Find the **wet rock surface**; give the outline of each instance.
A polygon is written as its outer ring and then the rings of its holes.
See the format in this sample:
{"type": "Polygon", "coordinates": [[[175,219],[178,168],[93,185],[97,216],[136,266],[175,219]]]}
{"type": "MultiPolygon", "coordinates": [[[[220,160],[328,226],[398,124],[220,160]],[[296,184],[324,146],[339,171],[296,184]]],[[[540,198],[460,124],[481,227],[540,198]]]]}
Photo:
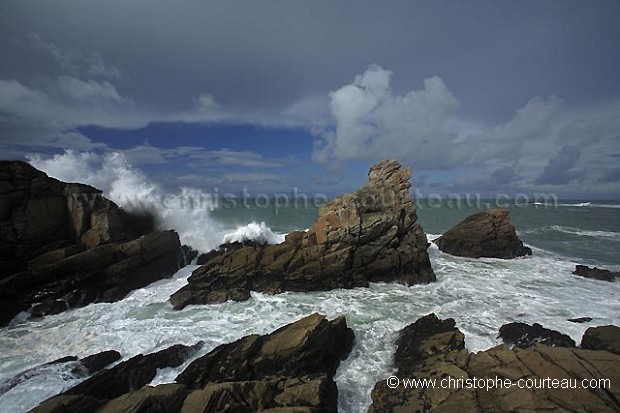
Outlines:
{"type": "Polygon", "coordinates": [[[499,337],[507,344],[522,348],[526,348],[538,343],[550,346],[569,347],[576,347],[575,341],[567,335],[561,333],[557,331],[545,328],[541,325],[537,323],[531,325],[524,323],[514,322],[500,326],[499,333],[499,337]]]}
{"type": "Polygon", "coordinates": [[[452,320],[440,320],[434,315],[424,317],[402,331],[398,344],[398,351],[408,356],[395,357],[398,382],[391,382],[392,389],[385,380],[377,383],[372,392],[373,405],[369,408],[369,413],[391,412],[609,412],[620,411],[620,388],[614,384],[620,380],[620,356],[607,352],[565,347],[553,347],[536,343],[526,348],[510,348],[506,345],[501,345],[482,352],[470,353],[463,347],[462,334],[455,328],[452,320]],[[497,385],[492,388],[472,384],[474,379],[494,381],[498,379],[516,383],[520,380],[557,380],[558,387],[535,388],[531,381],[532,387],[514,385],[509,388],[497,385]],[[605,388],[581,388],[582,380],[594,380],[609,379],[612,386],[605,388]],[[436,385],[405,386],[403,379],[434,380],[436,385]],[[411,334],[417,331],[426,332],[422,334],[411,334]],[[457,379],[463,380],[457,385],[457,379]]]}
{"type": "Polygon", "coordinates": [[[31,309],[34,317],[58,313],[70,308],[83,306],[96,301],[117,301],[132,290],[173,274],[184,264],[178,235],[172,231],[156,231],[154,216],[145,211],[125,211],[101,195],[101,191],[88,185],[60,182],[22,161],[0,161],[0,325],[6,324],[21,311],[31,309]]]}
{"type": "Polygon", "coordinates": [[[515,228],[509,220],[509,210],[505,208],[497,208],[481,212],[470,216],[433,241],[441,251],[458,256],[477,258],[483,257],[509,259],[532,254],[531,249],[524,246],[517,236],[515,228]]]}
{"type": "Polygon", "coordinates": [[[265,245],[253,242],[227,244],[219,249],[198,257],[198,262],[204,264],[188,278],[188,285],[173,294],[170,300],[176,310],[191,304],[221,303],[229,300],[242,301],[250,298],[250,290],[273,294],[289,291],[308,291],[369,286],[370,282],[401,282],[408,285],[432,282],[435,278],[427,252],[428,245],[426,236],[418,222],[415,206],[409,194],[411,171],[395,161],[383,161],[370,167],[368,183],[356,192],[338,197],[321,207],[317,221],[307,232],[292,232],[287,235],[285,242],[277,245],[265,245]]]}

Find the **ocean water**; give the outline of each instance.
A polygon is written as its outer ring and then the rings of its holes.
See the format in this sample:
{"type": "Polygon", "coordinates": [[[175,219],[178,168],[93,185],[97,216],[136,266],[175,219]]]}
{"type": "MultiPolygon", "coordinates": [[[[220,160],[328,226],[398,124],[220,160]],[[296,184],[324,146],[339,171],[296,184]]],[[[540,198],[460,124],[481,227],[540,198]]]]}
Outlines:
{"type": "MultiPolygon", "coordinates": [[[[193,344],[201,339],[206,343],[199,356],[220,345],[253,333],[264,334],[314,312],[319,312],[331,318],[344,315],[356,336],[353,352],[341,365],[335,377],[339,391],[340,412],[358,413],[367,410],[373,385],[393,372],[392,356],[398,331],[423,315],[433,312],[442,318],[453,317],[464,335],[469,351],[485,350],[500,343],[496,335],[500,326],[511,321],[536,322],[568,334],[578,343],[588,326],[613,324],[620,325],[620,282],[611,283],[585,279],[571,274],[576,263],[620,270],[620,202],[576,200],[553,205],[531,204],[511,206],[511,218],[524,242],[533,249],[533,256],[510,260],[461,258],[442,253],[432,243],[429,253],[438,281],[428,285],[373,284],[368,288],[305,293],[288,293],[272,296],[254,292],[247,302],[186,307],[183,311],[173,311],[167,298],[184,284],[196,266],[185,267],[169,279],[162,280],[136,291],[118,303],[99,303],[37,320],[17,318],[12,325],[0,329],[0,384],[26,369],[68,355],[85,356],[108,349],[116,349],[127,359],[139,353],[152,352],[176,343],[193,344]],[[569,323],[568,318],[592,316],[593,322],[585,324],[569,323]]],[[[312,203],[278,207],[271,205],[226,207],[210,199],[195,208],[175,208],[173,204],[189,194],[202,197],[200,191],[185,188],[158,212],[163,226],[177,228],[184,242],[204,250],[224,241],[259,238],[272,243],[281,241],[286,232],[307,229],[316,218],[317,208],[312,203]]],[[[49,369],[0,395],[0,412],[23,412],[80,381],[61,365],[49,369]]],[[[110,181],[96,183],[123,206],[152,204],[161,196],[160,189],[122,163],[109,168],[110,181]],[[119,188],[141,194],[141,199],[125,199],[109,188],[119,188]]],[[[485,204],[469,206],[419,201],[418,217],[430,241],[470,214],[486,208],[485,204]]],[[[152,384],[171,382],[185,366],[160,370],[152,384]]],[[[72,181],[65,169],[51,162],[36,165],[62,180],[72,181]]],[[[103,174],[93,170],[81,176],[99,179],[103,174]]],[[[80,165],[87,172],[93,165],[80,165]]]]}

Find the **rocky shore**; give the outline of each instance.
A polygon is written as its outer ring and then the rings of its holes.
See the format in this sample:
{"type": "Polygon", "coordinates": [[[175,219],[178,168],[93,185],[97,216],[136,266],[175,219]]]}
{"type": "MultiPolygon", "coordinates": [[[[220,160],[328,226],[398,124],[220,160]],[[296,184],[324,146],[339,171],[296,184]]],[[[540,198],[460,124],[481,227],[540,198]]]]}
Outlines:
{"type": "Polygon", "coordinates": [[[22,161],[0,161],[0,285],[0,325],[6,324],[21,311],[29,310],[34,317],[61,312],[69,308],[80,307],[93,302],[108,302],[120,300],[131,291],[162,278],[170,276],[185,264],[178,235],[173,231],[157,231],[153,216],[145,212],[127,212],[102,196],[101,191],[88,185],[60,182],[22,161]]]}
{"type": "MultiPolygon", "coordinates": [[[[477,353],[470,353],[465,348],[464,334],[456,327],[453,319],[440,320],[434,313],[421,318],[401,331],[397,342],[398,348],[394,356],[394,363],[397,368],[396,379],[384,380],[377,383],[372,392],[373,403],[368,413],[391,412],[552,412],[620,412],[620,357],[617,352],[617,341],[614,348],[601,343],[613,341],[612,334],[617,334],[620,328],[609,326],[610,331],[598,332],[606,337],[594,351],[587,344],[594,333],[589,330],[584,336],[581,348],[574,348],[574,341],[565,347],[558,343],[547,340],[548,345],[533,340],[528,343],[521,341],[512,348],[505,344],[477,353]],[[425,380],[437,386],[406,386],[404,381],[412,379],[425,380]],[[551,384],[546,388],[536,388],[536,379],[539,383],[546,379],[551,384]],[[582,383],[601,383],[593,388],[583,388],[582,383]],[[488,380],[494,383],[492,388],[484,387],[488,380]],[[607,389],[601,380],[609,380],[607,389]],[[506,379],[516,385],[506,386],[506,379]],[[523,386],[518,385],[520,379],[523,386]]],[[[549,334],[562,336],[557,332],[546,331],[540,326],[534,328],[542,339],[549,334]]]]}
{"type": "Polygon", "coordinates": [[[353,345],[354,335],[343,316],[330,321],[320,314],[313,314],[266,335],[251,335],[231,343],[217,347],[205,355],[196,359],[176,378],[176,382],[152,387],[148,385],[155,376],[157,368],[179,366],[198,351],[202,343],[190,347],[178,345],[147,355],[138,355],[107,370],[102,371],[31,410],[32,413],[52,413],[115,412],[150,413],[271,412],[326,413],[337,412],[338,391],[333,377],[341,361],[348,357],[353,345]]]}
{"type": "Polygon", "coordinates": [[[188,279],[189,284],[171,296],[170,301],[176,310],[191,304],[208,304],[225,302],[229,300],[242,301],[250,298],[250,290],[276,294],[285,291],[310,291],[369,286],[370,282],[399,282],[409,285],[436,281],[427,252],[428,244],[426,236],[418,221],[415,206],[409,194],[411,171],[395,161],[383,161],[371,166],[368,176],[368,183],[356,192],[337,197],[320,208],[317,220],[307,232],[292,232],[287,235],[285,242],[277,245],[240,244],[230,248],[224,247],[201,258],[202,265],[188,279]]]}

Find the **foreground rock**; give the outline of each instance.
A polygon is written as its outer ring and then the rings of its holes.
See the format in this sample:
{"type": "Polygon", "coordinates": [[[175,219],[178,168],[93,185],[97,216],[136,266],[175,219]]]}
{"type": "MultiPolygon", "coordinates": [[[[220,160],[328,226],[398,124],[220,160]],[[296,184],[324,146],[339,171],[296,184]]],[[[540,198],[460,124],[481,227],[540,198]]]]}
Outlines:
{"type": "Polygon", "coordinates": [[[168,367],[178,367],[191,357],[202,347],[203,343],[201,342],[191,346],[186,346],[178,344],[157,352],[146,355],[139,354],[109,369],[100,372],[60,394],[47,400],[31,411],[36,412],[76,412],[94,411],[108,402],[125,394],[141,388],[151,382],[156,375],[158,369],[168,367]]]}
{"type": "Polygon", "coordinates": [[[406,284],[427,283],[435,280],[427,252],[427,238],[417,221],[416,210],[409,194],[411,172],[395,161],[383,161],[370,168],[368,183],[356,192],[338,197],[320,208],[317,222],[306,232],[295,232],[288,234],[284,243],[266,246],[254,243],[232,245],[198,258],[203,264],[188,278],[189,284],[170,296],[174,309],[180,309],[190,304],[220,303],[229,300],[248,300],[251,290],[273,294],[285,291],[305,291],[366,286],[371,282],[401,282],[406,284]]]}
{"type": "Polygon", "coordinates": [[[586,330],[582,338],[581,347],[585,349],[596,350],[605,350],[620,355],[620,327],[612,325],[607,326],[591,327],[586,330]]]}
{"type": "Polygon", "coordinates": [[[604,269],[600,269],[595,267],[591,268],[587,266],[581,265],[576,265],[576,268],[573,274],[581,276],[587,278],[611,282],[617,279],[620,279],[620,272],[614,272],[604,269]]]}
{"type": "Polygon", "coordinates": [[[222,345],[194,361],[176,378],[177,383],[161,385],[155,387],[145,386],[154,376],[153,366],[161,367],[162,363],[145,362],[149,356],[137,356],[109,370],[100,373],[60,395],[50,399],[31,411],[38,413],[75,413],[89,411],[101,413],[122,412],[140,413],[161,412],[171,413],[266,412],[337,412],[338,391],[333,377],[341,361],[349,355],[353,345],[354,335],[343,317],[328,321],[323,315],[313,314],[264,336],[252,335],[228,344],[222,345]]]}
{"type": "Polygon", "coordinates": [[[522,348],[532,347],[535,344],[542,344],[554,347],[576,347],[575,341],[567,335],[561,333],[557,331],[545,328],[541,325],[537,323],[530,325],[525,323],[514,322],[500,326],[499,333],[499,337],[507,344],[522,348]]]}
{"type": "Polygon", "coordinates": [[[132,290],[173,274],[183,265],[183,256],[177,233],[170,231],[156,231],[153,216],[146,212],[129,213],[102,196],[100,191],[88,185],[65,183],[49,177],[25,162],[13,161],[0,161],[0,294],[0,325],[6,324],[21,311],[31,308],[32,314],[38,316],[60,312],[69,308],[83,306],[95,301],[117,301],[132,290]]]}
{"type": "Polygon", "coordinates": [[[509,210],[504,208],[497,208],[475,214],[470,216],[433,241],[441,251],[458,256],[477,258],[486,257],[508,259],[532,254],[531,249],[523,245],[522,241],[518,238],[514,227],[509,220],[509,210]]]}
{"type": "Polygon", "coordinates": [[[36,377],[52,374],[58,374],[60,368],[71,373],[75,378],[85,378],[97,372],[107,366],[120,359],[122,355],[114,350],[108,350],[79,359],[75,356],[67,356],[27,370],[0,384],[0,395],[5,393],[24,382],[36,377]]]}
{"type": "Polygon", "coordinates": [[[606,351],[596,351],[536,344],[524,349],[516,347],[510,350],[505,344],[480,353],[469,353],[464,347],[463,335],[454,325],[454,319],[440,320],[432,314],[420,319],[402,331],[399,341],[395,361],[400,381],[391,381],[393,388],[388,387],[386,380],[378,382],[372,392],[373,403],[368,412],[532,412],[536,411],[563,412],[620,412],[620,389],[616,384],[620,378],[620,356],[606,351]],[[405,386],[404,379],[428,379],[426,386],[405,386]],[[608,384],[600,383],[601,388],[584,388],[580,385],[584,379],[593,386],[600,379],[609,379],[608,384]],[[509,388],[498,383],[508,378],[514,384],[509,388]],[[549,385],[541,389],[541,379],[548,379],[549,385]],[[494,383],[492,388],[486,387],[487,380],[494,383]],[[557,385],[554,389],[552,379],[557,379],[557,385]],[[434,379],[435,387],[430,384],[434,379]]]}

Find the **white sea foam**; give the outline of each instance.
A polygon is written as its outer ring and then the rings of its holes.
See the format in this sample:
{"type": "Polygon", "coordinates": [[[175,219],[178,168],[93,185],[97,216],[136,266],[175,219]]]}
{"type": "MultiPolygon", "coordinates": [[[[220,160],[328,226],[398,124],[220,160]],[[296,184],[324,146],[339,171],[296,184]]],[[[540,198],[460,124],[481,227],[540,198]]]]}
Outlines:
{"type": "MultiPolygon", "coordinates": [[[[118,303],[99,303],[0,330],[0,382],[28,368],[70,354],[81,356],[108,349],[118,349],[126,359],[140,352],[150,352],[177,343],[192,344],[199,340],[207,342],[200,354],[204,354],[219,345],[253,333],[264,334],[313,312],[325,313],[330,319],[344,314],[357,335],[353,351],[337,371],[336,379],[339,390],[339,411],[353,413],[365,411],[370,401],[370,392],[375,382],[387,377],[393,370],[391,362],[398,330],[431,311],[443,318],[452,317],[465,335],[468,350],[479,351],[498,344],[497,331],[501,325],[512,321],[535,322],[568,334],[578,342],[586,328],[593,325],[620,324],[620,283],[607,283],[571,275],[575,263],[544,250],[533,248],[534,256],[510,260],[462,258],[444,254],[432,244],[429,252],[438,281],[427,285],[373,284],[368,288],[305,293],[286,293],[272,296],[255,292],[247,302],[187,307],[181,311],[173,311],[168,301],[169,295],[185,284],[194,266],[183,268],[171,279],[162,280],[134,293],[118,303]],[[582,316],[594,317],[590,324],[571,324],[567,319],[582,316]]],[[[23,412],[50,395],[71,386],[73,382],[62,382],[51,376],[32,383],[25,382],[0,397],[0,411],[23,412]],[[46,387],[48,392],[34,391],[46,387]]],[[[181,370],[182,368],[161,370],[153,383],[171,382],[181,370]]],[[[438,235],[428,235],[429,241],[438,235]]]]}
{"type": "Polygon", "coordinates": [[[249,240],[255,240],[261,243],[276,244],[283,242],[286,235],[274,232],[267,226],[265,222],[258,223],[256,222],[252,222],[246,225],[238,227],[234,231],[227,233],[223,236],[223,242],[241,242],[249,240]]]}
{"type": "Polygon", "coordinates": [[[44,171],[49,175],[62,181],[86,183],[102,190],[104,195],[122,207],[128,209],[147,209],[155,213],[163,229],[175,229],[179,234],[182,243],[189,245],[195,249],[204,252],[212,249],[224,242],[255,238],[268,243],[276,243],[283,239],[284,235],[275,233],[264,223],[258,224],[253,222],[247,225],[236,228],[227,228],[212,218],[211,213],[216,207],[213,197],[199,189],[183,187],[177,192],[172,194],[164,192],[161,187],[148,179],[140,170],[133,167],[121,152],[101,154],[68,150],[63,153],[50,157],[31,155],[28,160],[35,167],[44,171]]]}
{"type": "Polygon", "coordinates": [[[546,232],[555,231],[573,235],[590,237],[606,239],[620,239],[620,232],[606,231],[588,230],[577,228],[565,226],[555,225],[546,226],[528,229],[522,232],[529,234],[541,234],[546,232]]]}

